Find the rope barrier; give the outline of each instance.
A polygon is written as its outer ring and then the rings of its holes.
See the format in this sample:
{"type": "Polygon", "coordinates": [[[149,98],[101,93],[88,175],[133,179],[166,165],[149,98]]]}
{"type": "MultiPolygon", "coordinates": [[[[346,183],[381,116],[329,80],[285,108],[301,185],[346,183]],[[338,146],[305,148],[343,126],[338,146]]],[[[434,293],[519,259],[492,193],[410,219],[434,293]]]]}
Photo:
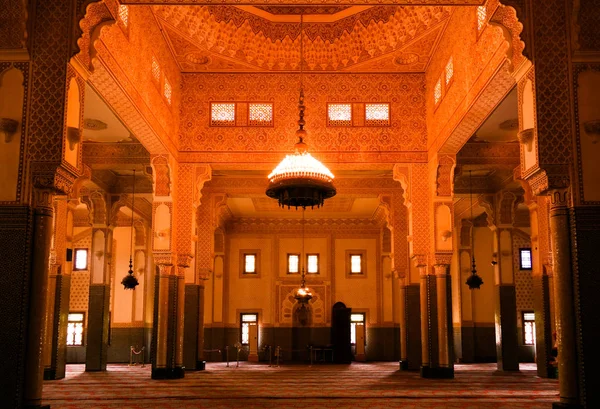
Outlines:
{"type": "Polygon", "coordinates": [[[145,347],[143,347],[138,351],[135,350],[134,346],[130,346],[130,357],[129,366],[134,366],[138,364],[139,363],[141,363],[141,367],[145,367],[145,347]],[[139,357],[141,354],[141,362],[139,358],[139,357]],[[134,362],[134,357],[136,358],[135,361],[137,362],[134,362]]]}

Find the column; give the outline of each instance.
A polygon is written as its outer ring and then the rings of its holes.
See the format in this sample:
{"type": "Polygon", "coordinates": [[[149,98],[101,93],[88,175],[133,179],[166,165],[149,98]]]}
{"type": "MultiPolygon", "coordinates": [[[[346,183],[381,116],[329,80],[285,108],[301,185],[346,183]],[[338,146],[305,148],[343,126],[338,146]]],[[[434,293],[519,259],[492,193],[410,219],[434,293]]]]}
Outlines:
{"type": "MultiPolygon", "coordinates": [[[[553,358],[551,352],[554,341],[552,335],[552,322],[553,322],[551,305],[553,301],[551,280],[552,274],[552,262],[549,223],[549,203],[546,196],[538,196],[528,201],[530,213],[532,260],[533,298],[535,317],[535,353],[537,368],[537,375],[542,378],[555,377],[556,373],[555,368],[550,363],[553,358]]],[[[529,187],[525,184],[524,188],[529,187]]]]}
{"type": "Polygon", "coordinates": [[[67,197],[63,196],[54,201],[55,209],[53,240],[53,248],[51,252],[49,274],[49,286],[47,300],[47,308],[45,342],[45,357],[44,380],[61,379],[65,377],[66,367],[66,336],[70,297],[70,282],[72,266],[72,260],[67,258],[67,249],[72,250],[72,244],[70,240],[72,233],[72,213],[68,206],[67,197]]]}
{"type": "MultiPolygon", "coordinates": [[[[89,297],[87,320],[86,356],[85,370],[92,372],[106,370],[107,364],[109,335],[110,293],[110,276],[112,257],[113,228],[96,224],[92,229],[92,236],[89,297]]],[[[100,209],[94,209],[95,213],[100,209]]]]}
{"type": "Polygon", "coordinates": [[[574,304],[575,306],[573,283],[573,275],[571,253],[569,213],[568,205],[569,201],[569,193],[568,189],[550,191],[551,204],[550,213],[550,223],[552,238],[554,261],[556,316],[556,322],[558,337],[558,357],[560,402],[552,405],[556,408],[579,408],[579,382],[575,313],[574,304]]]}
{"type": "Polygon", "coordinates": [[[437,334],[439,349],[439,377],[448,378],[453,378],[454,374],[453,345],[452,313],[451,281],[448,273],[449,265],[443,264],[437,264],[434,266],[436,281],[437,309],[437,334]]]}
{"type": "Polygon", "coordinates": [[[178,287],[178,276],[175,272],[176,268],[165,255],[159,256],[155,255],[155,263],[159,270],[155,280],[155,293],[152,350],[152,379],[175,379],[184,377],[184,371],[178,355],[181,349],[177,348],[178,336],[178,322],[177,318],[179,303],[177,299],[179,294],[178,287]]]}
{"type": "Polygon", "coordinates": [[[517,318],[516,295],[512,248],[512,233],[510,228],[491,228],[494,232],[495,276],[495,320],[497,367],[498,371],[519,371],[517,318]]]}
{"type": "Polygon", "coordinates": [[[46,307],[46,301],[48,277],[49,259],[51,243],[53,210],[53,191],[48,189],[34,188],[34,225],[32,241],[33,245],[29,305],[28,326],[25,361],[26,381],[24,385],[24,407],[41,407],[43,371],[43,329],[46,307]]]}
{"type": "Polygon", "coordinates": [[[421,339],[420,316],[420,284],[407,284],[410,278],[406,277],[398,277],[399,289],[400,315],[400,341],[401,345],[400,352],[400,360],[399,365],[401,370],[419,370],[421,366],[421,339]]]}
{"type": "Polygon", "coordinates": [[[421,339],[421,376],[426,378],[435,377],[435,370],[438,366],[439,361],[437,352],[437,323],[436,304],[437,300],[436,295],[436,287],[435,276],[429,273],[430,268],[424,263],[423,259],[416,261],[420,276],[420,295],[421,339]]]}

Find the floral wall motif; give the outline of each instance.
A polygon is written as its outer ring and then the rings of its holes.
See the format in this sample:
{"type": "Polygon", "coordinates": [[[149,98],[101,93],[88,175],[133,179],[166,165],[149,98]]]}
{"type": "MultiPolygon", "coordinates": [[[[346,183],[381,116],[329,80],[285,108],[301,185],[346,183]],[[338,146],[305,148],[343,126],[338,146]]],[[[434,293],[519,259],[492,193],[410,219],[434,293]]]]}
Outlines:
{"type": "MultiPolygon", "coordinates": [[[[424,76],[417,74],[370,75],[312,74],[304,77],[306,101],[307,141],[311,152],[324,151],[378,152],[393,151],[424,151],[426,147],[424,76]],[[382,101],[391,103],[391,127],[365,127],[359,128],[325,127],[327,102],[350,102],[354,101],[382,101]]],[[[297,104],[299,89],[299,76],[292,74],[188,74],[183,76],[183,101],[179,139],[180,151],[290,151],[296,141],[295,133],[298,115],[297,104]],[[274,128],[209,128],[210,101],[223,100],[273,101],[274,105],[274,128]]]]}

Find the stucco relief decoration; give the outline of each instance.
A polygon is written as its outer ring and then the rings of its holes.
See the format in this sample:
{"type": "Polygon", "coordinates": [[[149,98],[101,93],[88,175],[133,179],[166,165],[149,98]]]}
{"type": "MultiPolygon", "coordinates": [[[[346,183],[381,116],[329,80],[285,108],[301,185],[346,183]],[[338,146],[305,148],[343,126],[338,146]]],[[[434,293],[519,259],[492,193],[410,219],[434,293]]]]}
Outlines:
{"type": "Polygon", "coordinates": [[[115,21],[106,4],[104,1],[97,1],[88,5],[85,10],[85,16],[79,23],[80,36],[78,36],[77,45],[79,52],[75,57],[80,60],[83,66],[89,70],[93,69],[91,62],[94,53],[92,41],[93,38],[98,37],[98,30],[109,23],[114,23],[115,21]]]}
{"type": "MultiPolygon", "coordinates": [[[[282,285],[279,289],[279,293],[281,297],[279,305],[281,306],[279,323],[291,325],[296,323],[297,317],[294,316],[299,303],[294,297],[298,286],[282,285]]],[[[326,324],[326,319],[323,300],[321,294],[324,294],[325,289],[325,285],[311,285],[311,290],[313,294],[313,298],[309,302],[309,309],[311,317],[309,318],[311,325],[322,325],[326,324]]]]}
{"type": "MultiPolygon", "coordinates": [[[[213,70],[264,71],[281,71],[298,70],[299,52],[299,24],[284,22],[274,22],[236,7],[222,6],[185,7],[162,6],[153,8],[173,49],[176,59],[183,71],[201,71],[207,69],[213,70]]],[[[379,5],[331,22],[306,23],[304,31],[308,43],[305,52],[306,69],[318,71],[347,70],[386,55],[393,56],[385,62],[392,71],[405,70],[423,71],[439,31],[439,26],[450,16],[449,7],[434,6],[408,8],[379,5]],[[395,66],[393,54],[399,50],[417,57],[401,58],[402,63],[395,66]],[[410,44],[428,37],[431,30],[436,31],[434,38],[420,44],[420,48],[412,48],[410,44]]]]}
{"type": "Polygon", "coordinates": [[[507,57],[511,62],[513,70],[519,67],[526,59],[523,54],[525,44],[521,39],[520,35],[523,30],[523,24],[519,22],[516,10],[512,7],[509,6],[499,5],[492,16],[489,21],[490,25],[495,25],[501,28],[505,38],[509,46],[507,50],[507,57]]]}
{"type": "MultiPolygon", "coordinates": [[[[310,74],[305,79],[305,94],[307,98],[306,123],[313,152],[323,151],[334,152],[370,152],[377,153],[427,150],[426,141],[424,78],[419,74],[365,75],[346,75],[334,74],[326,76],[310,74]],[[390,102],[391,124],[396,131],[388,138],[381,138],[381,127],[346,128],[326,126],[327,104],[331,102],[346,102],[355,100],[381,102],[390,102]]],[[[296,141],[295,128],[286,125],[297,121],[297,110],[294,103],[297,99],[299,76],[292,74],[240,74],[235,76],[227,74],[184,75],[183,84],[185,105],[181,109],[180,149],[186,151],[198,151],[245,152],[244,160],[252,160],[254,152],[287,152],[296,141]],[[240,99],[245,100],[274,101],[275,126],[271,128],[209,128],[210,112],[210,100],[229,100],[240,99]]]]}
{"type": "Polygon", "coordinates": [[[169,162],[167,156],[160,155],[152,158],[151,163],[153,169],[154,183],[154,196],[163,197],[170,196],[171,192],[171,182],[170,169],[169,162]]]}
{"type": "Polygon", "coordinates": [[[452,183],[455,164],[455,160],[452,156],[444,155],[439,159],[438,164],[436,177],[437,187],[436,192],[438,196],[452,196],[452,183]]]}

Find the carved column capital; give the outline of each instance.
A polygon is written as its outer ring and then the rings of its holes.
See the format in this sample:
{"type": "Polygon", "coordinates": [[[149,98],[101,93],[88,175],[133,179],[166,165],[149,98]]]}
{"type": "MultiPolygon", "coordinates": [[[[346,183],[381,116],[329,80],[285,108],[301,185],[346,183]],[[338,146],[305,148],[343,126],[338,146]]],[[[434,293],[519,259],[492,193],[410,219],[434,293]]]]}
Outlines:
{"type": "Polygon", "coordinates": [[[452,256],[453,253],[449,252],[447,253],[436,253],[434,256],[434,264],[433,262],[434,267],[441,266],[448,266],[451,264],[452,256]]]}
{"type": "Polygon", "coordinates": [[[567,188],[560,189],[553,189],[548,192],[550,197],[551,210],[559,208],[567,207],[570,203],[570,190],[567,188]]]}
{"type": "Polygon", "coordinates": [[[449,265],[445,264],[437,264],[435,265],[434,266],[434,272],[436,276],[446,276],[448,273],[448,269],[449,265]]]}
{"type": "Polygon", "coordinates": [[[531,152],[533,147],[534,135],[534,128],[528,128],[530,129],[526,129],[519,131],[517,136],[520,143],[524,146],[527,151],[527,152],[531,152]]]}
{"type": "Polygon", "coordinates": [[[211,269],[205,268],[198,268],[196,272],[197,272],[197,276],[200,284],[203,284],[203,281],[205,281],[209,279],[212,273],[211,269]]]}
{"type": "Polygon", "coordinates": [[[426,267],[427,265],[427,255],[425,254],[415,254],[411,257],[415,267],[419,268],[426,267]]]}
{"type": "Polygon", "coordinates": [[[184,268],[188,268],[190,267],[193,256],[190,254],[178,254],[177,257],[177,266],[180,267],[184,268]]]}

